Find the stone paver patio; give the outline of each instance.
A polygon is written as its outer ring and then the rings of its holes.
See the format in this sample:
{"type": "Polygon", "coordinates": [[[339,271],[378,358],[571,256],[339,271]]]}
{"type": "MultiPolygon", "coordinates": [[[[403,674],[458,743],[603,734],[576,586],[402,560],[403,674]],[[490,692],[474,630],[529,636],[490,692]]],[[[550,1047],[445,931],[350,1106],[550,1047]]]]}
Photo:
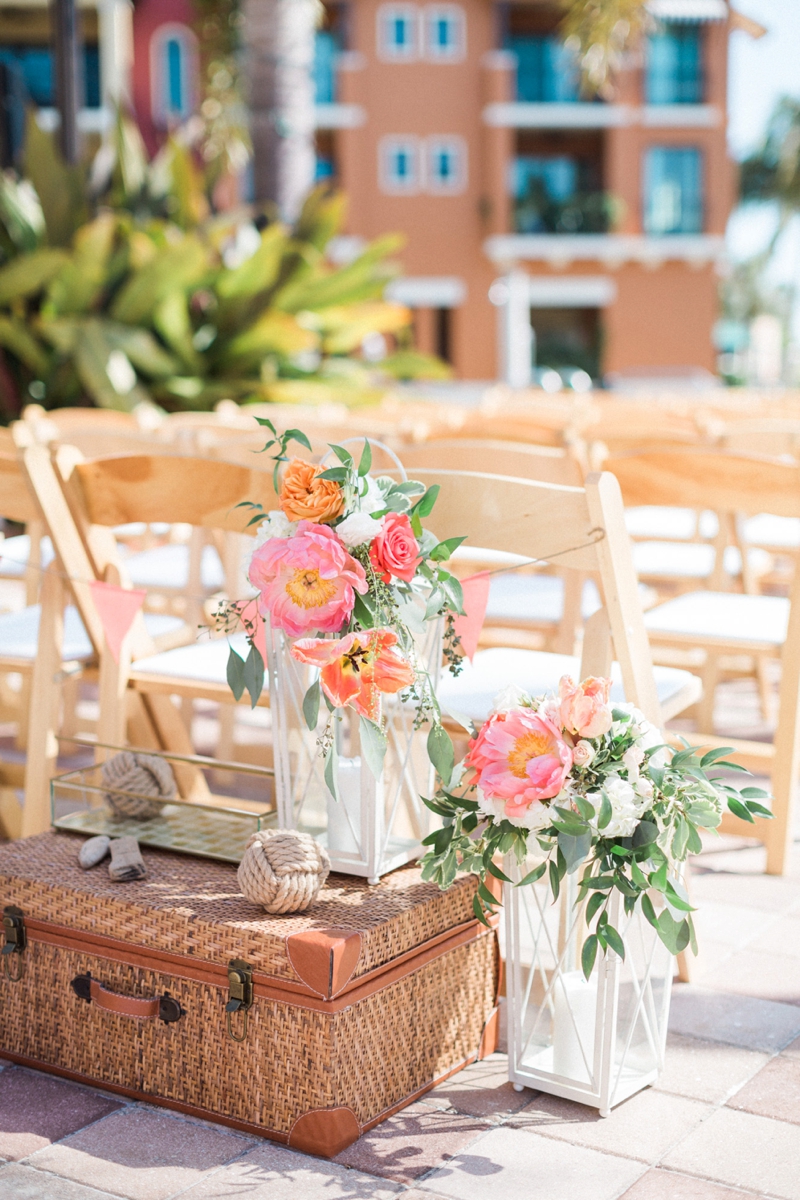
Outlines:
{"type": "Polygon", "coordinates": [[[657,1086],[632,1097],[602,1121],[594,1110],[531,1091],[516,1093],[506,1079],[506,1061],[502,1053],[470,1067],[371,1132],[329,1163],[213,1125],[7,1064],[0,1072],[0,1200],[167,1200],[179,1196],[191,1200],[381,1200],[400,1195],[406,1200],[484,1200],[489,1193],[502,1200],[727,1200],[748,1195],[800,1200],[800,843],[790,873],[784,879],[764,876],[762,849],[733,839],[720,839],[695,861],[691,892],[697,903],[701,953],[691,985],[675,985],[666,1071],[657,1086]]]}

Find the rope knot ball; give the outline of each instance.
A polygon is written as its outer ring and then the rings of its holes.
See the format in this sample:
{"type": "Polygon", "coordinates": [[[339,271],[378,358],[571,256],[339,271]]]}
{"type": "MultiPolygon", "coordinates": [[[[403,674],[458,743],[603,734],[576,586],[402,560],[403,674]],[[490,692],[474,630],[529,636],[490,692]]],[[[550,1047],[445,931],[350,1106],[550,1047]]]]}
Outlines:
{"type": "Polygon", "coordinates": [[[162,757],[125,750],[118,753],[103,763],[101,770],[101,783],[105,791],[104,800],[118,817],[145,820],[153,819],[160,814],[165,802],[173,799],[176,794],[176,783],[170,764],[162,757]],[[136,794],[122,796],[121,792],[136,794]]]}
{"type": "Polygon", "coordinates": [[[290,830],[262,830],[251,834],[237,873],[241,892],[247,899],[272,913],[289,913],[305,911],[314,903],[330,872],[330,862],[327,852],[310,835],[290,830]]]}

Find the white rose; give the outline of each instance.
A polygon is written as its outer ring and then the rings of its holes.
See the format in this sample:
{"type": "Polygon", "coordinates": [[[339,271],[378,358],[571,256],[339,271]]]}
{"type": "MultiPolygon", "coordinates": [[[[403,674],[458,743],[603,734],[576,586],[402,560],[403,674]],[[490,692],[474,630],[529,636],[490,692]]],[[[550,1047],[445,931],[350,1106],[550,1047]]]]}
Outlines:
{"type": "Polygon", "coordinates": [[[370,514],[385,509],[385,495],[376,480],[367,475],[367,490],[364,496],[359,498],[358,502],[361,512],[365,514],[370,514]]]}
{"type": "Polygon", "coordinates": [[[260,523],[256,530],[254,550],[256,550],[267,541],[274,538],[288,538],[293,536],[297,528],[297,523],[289,521],[285,513],[280,510],[272,510],[267,515],[266,519],[260,523]]]}
{"type": "Polygon", "coordinates": [[[364,511],[352,513],[341,522],[335,529],[336,534],[347,548],[351,549],[370,542],[379,534],[382,528],[383,521],[375,519],[364,511]]]}
{"type": "Polygon", "coordinates": [[[551,818],[548,806],[537,801],[532,802],[526,811],[519,816],[515,817],[508,816],[505,811],[506,802],[503,798],[486,796],[481,789],[477,788],[478,811],[483,815],[498,820],[507,820],[511,824],[519,828],[524,828],[532,831],[541,829],[550,824],[551,818]]]}
{"type": "Polygon", "coordinates": [[[573,750],[573,759],[574,765],[580,768],[588,766],[594,758],[596,751],[589,741],[583,739],[578,741],[573,750]]]}
{"type": "Polygon", "coordinates": [[[644,758],[644,751],[638,744],[634,744],[627,749],[622,757],[622,765],[626,768],[629,782],[633,784],[639,779],[639,768],[644,758]]]}
{"type": "Polygon", "coordinates": [[[654,794],[654,784],[647,778],[641,775],[634,785],[636,793],[644,800],[651,802],[654,794]]]}
{"type": "Polygon", "coordinates": [[[505,713],[521,707],[530,707],[530,696],[525,691],[513,684],[507,684],[494,698],[492,710],[497,713],[505,713]]]}

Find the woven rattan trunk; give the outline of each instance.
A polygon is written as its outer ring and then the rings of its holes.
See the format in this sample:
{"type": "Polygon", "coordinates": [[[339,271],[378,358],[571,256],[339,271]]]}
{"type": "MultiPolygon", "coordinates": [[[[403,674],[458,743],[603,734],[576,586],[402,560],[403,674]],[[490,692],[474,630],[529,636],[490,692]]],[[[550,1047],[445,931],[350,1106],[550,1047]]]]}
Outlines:
{"type": "Polygon", "coordinates": [[[144,851],[148,877],[139,883],[112,884],[105,863],[85,873],[76,864],[81,840],[69,834],[49,833],[0,846],[0,901],[5,913],[6,944],[0,981],[0,1053],[17,1061],[259,1134],[315,1154],[331,1156],[454,1071],[495,1048],[498,963],[496,936],[473,917],[474,881],[462,878],[445,893],[422,880],[417,866],[397,870],[373,887],[356,878],[331,875],[317,902],[305,915],[269,916],[242,898],[232,866],[159,851],[144,851]]]}

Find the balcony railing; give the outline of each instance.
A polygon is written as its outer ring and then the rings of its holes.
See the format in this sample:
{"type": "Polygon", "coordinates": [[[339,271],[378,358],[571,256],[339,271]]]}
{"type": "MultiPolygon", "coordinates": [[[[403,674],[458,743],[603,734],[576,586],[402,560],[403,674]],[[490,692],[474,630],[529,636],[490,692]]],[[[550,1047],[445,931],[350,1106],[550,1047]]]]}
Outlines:
{"type": "Polygon", "coordinates": [[[540,188],[532,188],[523,196],[515,198],[513,212],[514,231],[523,234],[547,233],[554,234],[599,234],[609,232],[614,222],[614,206],[612,198],[608,194],[601,192],[578,193],[565,199],[555,199],[549,196],[540,188]]]}

